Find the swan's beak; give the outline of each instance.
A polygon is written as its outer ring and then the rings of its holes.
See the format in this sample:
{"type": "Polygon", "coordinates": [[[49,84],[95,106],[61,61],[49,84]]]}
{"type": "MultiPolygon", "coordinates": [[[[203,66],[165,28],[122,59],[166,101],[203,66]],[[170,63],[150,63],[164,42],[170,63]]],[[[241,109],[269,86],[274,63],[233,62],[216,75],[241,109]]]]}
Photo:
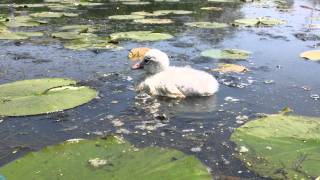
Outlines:
{"type": "Polygon", "coordinates": [[[143,61],[140,61],[136,63],[130,68],[134,70],[138,69],[142,69],[143,67],[143,61]]]}

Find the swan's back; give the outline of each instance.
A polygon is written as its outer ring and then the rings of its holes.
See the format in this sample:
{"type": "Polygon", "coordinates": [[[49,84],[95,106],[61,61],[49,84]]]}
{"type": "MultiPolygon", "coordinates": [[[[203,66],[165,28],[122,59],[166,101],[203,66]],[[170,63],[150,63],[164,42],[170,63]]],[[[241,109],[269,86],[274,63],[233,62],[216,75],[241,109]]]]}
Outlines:
{"type": "Polygon", "coordinates": [[[172,97],[177,97],[198,96],[208,96],[212,95],[218,91],[219,84],[215,78],[211,75],[203,71],[196,70],[188,67],[170,67],[165,70],[154,75],[146,79],[140,86],[140,88],[148,89],[151,94],[156,95],[172,97]]]}

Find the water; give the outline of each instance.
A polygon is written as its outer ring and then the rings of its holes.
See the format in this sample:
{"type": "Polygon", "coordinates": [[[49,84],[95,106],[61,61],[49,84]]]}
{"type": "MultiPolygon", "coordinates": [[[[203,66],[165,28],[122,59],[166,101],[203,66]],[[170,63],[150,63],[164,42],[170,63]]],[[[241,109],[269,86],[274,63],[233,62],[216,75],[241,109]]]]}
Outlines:
{"type": "MultiPolygon", "coordinates": [[[[234,144],[228,140],[234,129],[250,119],[256,119],[259,113],[276,113],[289,105],[298,115],[320,116],[320,101],[309,97],[314,94],[320,94],[319,63],[303,60],[298,56],[301,52],[312,49],[317,45],[318,41],[303,41],[294,37],[296,33],[319,34],[319,30],[311,30],[305,27],[311,23],[310,17],[320,17],[320,12],[299,7],[303,5],[320,8],[319,2],[310,0],[292,1],[288,0],[287,4],[291,10],[283,11],[272,6],[267,8],[258,3],[232,4],[216,4],[224,8],[223,12],[200,11],[200,7],[214,5],[203,1],[185,1],[181,3],[156,3],[140,6],[127,6],[120,3],[108,2],[101,6],[81,7],[67,12],[81,12],[81,17],[53,19],[48,25],[32,28],[20,28],[45,32],[44,37],[21,41],[0,41],[0,83],[4,83],[27,79],[46,77],[65,77],[75,79],[98,90],[99,98],[75,109],[39,116],[13,118],[1,117],[0,130],[0,165],[3,165],[31,151],[72,138],[92,138],[114,133],[122,134],[131,142],[139,147],[153,145],[178,149],[186,153],[195,155],[212,170],[214,176],[221,179],[233,177],[263,179],[245,168],[235,156],[234,144]],[[149,97],[145,95],[137,95],[134,89],[135,82],[144,74],[139,71],[132,71],[127,57],[128,49],[142,46],[158,48],[170,55],[172,64],[180,66],[188,65],[206,71],[217,66],[220,61],[206,58],[200,56],[201,51],[211,48],[237,48],[252,51],[253,55],[249,60],[236,63],[247,66],[250,70],[247,74],[224,75],[213,73],[220,83],[220,90],[215,96],[206,98],[190,98],[183,100],[149,97]],[[125,50],[117,51],[100,50],[96,51],[74,51],[63,48],[60,40],[50,38],[50,33],[67,24],[99,24],[101,28],[99,35],[105,36],[113,32],[136,30],[151,30],[170,33],[176,37],[170,40],[157,42],[144,42],[122,41],[118,44],[125,50]],[[144,10],[150,11],[164,9],[178,9],[196,11],[191,15],[173,15],[167,16],[177,22],[172,25],[139,25],[126,21],[108,21],[107,16],[117,14],[130,14],[131,12],[144,10]],[[230,23],[239,18],[269,16],[286,20],[287,25],[268,28],[253,28],[197,29],[183,26],[183,22],[200,21],[213,21],[230,23]],[[235,102],[226,101],[226,96],[240,100],[235,102]]],[[[1,6],[0,14],[24,14],[49,9],[43,8],[17,8],[1,6]]],[[[27,1],[33,3],[40,3],[40,1],[27,1]]],[[[22,4],[22,0],[14,2],[22,4]]]]}

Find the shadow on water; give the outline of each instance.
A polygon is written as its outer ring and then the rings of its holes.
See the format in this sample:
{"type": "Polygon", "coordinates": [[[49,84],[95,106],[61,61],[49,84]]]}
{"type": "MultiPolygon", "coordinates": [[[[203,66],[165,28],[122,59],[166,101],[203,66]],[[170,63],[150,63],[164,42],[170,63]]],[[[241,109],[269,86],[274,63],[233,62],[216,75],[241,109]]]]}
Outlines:
{"type": "MultiPolygon", "coordinates": [[[[302,60],[298,57],[299,53],[309,49],[314,45],[315,41],[301,41],[293,35],[299,32],[307,33],[305,26],[309,23],[306,18],[310,17],[310,10],[301,8],[300,5],[319,6],[318,1],[290,1],[286,4],[289,11],[282,11],[273,7],[265,8],[254,3],[236,4],[213,4],[203,1],[187,1],[183,3],[156,3],[140,6],[127,6],[120,3],[108,2],[103,5],[88,7],[78,7],[69,12],[82,12],[79,18],[62,18],[50,20],[47,25],[31,28],[31,30],[46,32],[44,37],[21,41],[0,41],[0,82],[5,83],[25,79],[48,77],[66,77],[75,79],[98,90],[99,97],[89,103],[74,109],[46,115],[16,118],[6,117],[1,119],[0,128],[0,166],[31,151],[72,138],[91,138],[113,133],[121,134],[134,144],[140,146],[154,145],[178,149],[186,153],[195,155],[205,163],[219,179],[223,176],[262,179],[247,169],[234,155],[234,145],[228,139],[234,129],[250,119],[256,119],[260,113],[275,113],[289,105],[298,114],[313,116],[320,116],[320,103],[309,96],[320,93],[320,81],[318,77],[320,64],[302,60]],[[152,97],[144,94],[137,94],[134,90],[134,84],[143,72],[131,71],[127,58],[127,50],[138,46],[148,46],[161,49],[169,54],[173,65],[190,65],[195,68],[207,71],[222,62],[216,60],[200,57],[200,52],[210,48],[236,48],[249,50],[254,53],[248,61],[236,62],[248,67],[250,71],[245,74],[224,74],[214,73],[221,85],[219,92],[214,97],[204,98],[189,98],[185,100],[176,100],[152,97]],[[139,42],[121,41],[120,44],[125,50],[119,51],[74,51],[63,48],[60,41],[50,37],[50,33],[57,31],[57,28],[69,24],[94,24],[102,27],[98,35],[105,36],[113,32],[136,30],[151,30],[159,32],[168,32],[174,35],[174,39],[158,42],[139,42]],[[184,26],[183,22],[202,21],[213,21],[230,23],[239,18],[269,16],[287,20],[289,25],[271,28],[237,28],[231,27],[224,29],[197,29],[184,26]],[[128,14],[135,11],[152,11],[161,9],[178,9],[196,11],[191,15],[171,15],[167,17],[174,19],[176,23],[171,25],[140,25],[125,21],[109,21],[107,16],[117,14],[128,14]],[[201,6],[219,5],[224,8],[223,12],[200,11],[201,6]],[[302,86],[309,86],[311,91],[303,91],[302,86]],[[236,101],[228,101],[225,97],[231,97],[236,101]]],[[[37,8],[17,8],[1,6],[1,14],[17,15],[49,10],[45,7],[37,8]]],[[[16,0],[15,3],[39,3],[42,1],[32,1],[16,0]]]]}

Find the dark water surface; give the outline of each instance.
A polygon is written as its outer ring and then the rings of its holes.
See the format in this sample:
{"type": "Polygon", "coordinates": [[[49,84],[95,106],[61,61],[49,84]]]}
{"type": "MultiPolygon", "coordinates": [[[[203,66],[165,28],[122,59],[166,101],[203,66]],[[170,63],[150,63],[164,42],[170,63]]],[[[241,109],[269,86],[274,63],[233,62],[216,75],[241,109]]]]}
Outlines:
{"type": "MultiPolygon", "coordinates": [[[[101,6],[81,7],[67,12],[81,12],[80,17],[52,19],[48,25],[21,29],[41,31],[47,34],[43,37],[20,41],[0,41],[0,83],[4,83],[27,79],[47,77],[60,77],[73,78],[100,91],[99,98],[89,103],[71,110],[39,116],[15,118],[1,118],[0,129],[0,165],[7,163],[31,151],[72,138],[90,138],[115,133],[123,134],[129,141],[138,146],[146,146],[153,145],[174,148],[196,156],[209,167],[218,179],[225,176],[262,179],[245,168],[240,161],[233,156],[236,152],[234,144],[228,140],[234,129],[242,124],[241,117],[246,116],[250,119],[258,118],[258,113],[276,113],[286,106],[291,107],[298,115],[320,116],[320,101],[309,97],[313,94],[320,94],[320,63],[303,60],[298,56],[301,52],[317,48],[319,41],[304,41],[295,37],[295,33],[320,34],[320,30],[311,30],[306,27],[311,23],[311,17],[320,17],[320,12],[300,7],[304,5],[320,8],[320,3],[316,0],[287,0],[288,11],[275,8],[272,1],[266,1],[269,6],[254,3],[232,4],[218,4],[201,1],[185,1],[177,3],[152,3],[148,5],[124,5],[120,3],[108,2],[101,6]],[[171,56],[172,64],[182,66],[187,65],[203,70],[215,68],[220,61],[206,58],[200,56],[201,51],[211,48],[235,48],[248,50],[254,53],[248,61],[236,62],[248,67],[250,72],[243,74],[234,74],[224,75],[213,73],[220,83],[220,90],[215,96],[207,98],[191,98],[181,101],[162,98],[154,98],[138,95],[134,90],[134,83],[143,73],[131,70],[127,55],[129,48],[145,46],[161,49],[171,56]],[[113,32],[136,30],[151,30],[173,34],[174,38],[166,41],[146,42],[121,41],[119,45],[125,49],[118,51],[101,50],[97,51],[74,51],[65,49],[59,40],[50,37],[50,33],[57,31],[58,27],[72,24],[90,24],[101,25],[100,36],[106,36],[113,32]],[[197,29],[185,26],[183,22],[202,21],[211,21],[231,23],[236,19],[248,17],[259,17],[268,16],[286,20],[288,24],[269,28],[238,28],[232,27],[224,29],[197,29]],[[116,14],[129,14],[135,11],[150,11],[172,9],[191,10],[196,12],[190,15],[170,15],[166,17],[177,21],[172,25],[147,25],[135,24],[130,21],[111,21],[106,17],[116,14]],[[224,12],[201,11],[200,7],[213,5],[224,7],[224,12]],[[232,97],[240,100],[236,102],[226,102],[225,97],[232,97]],[[311,91],[304,91],[303,86],[309,87],[311,91]],[[118,127],[120,121],[125,124],[118,127]],[[273,83],[265,83],[272,79],[273,83]]],[[[0,14],[16,15],[49,10],[44,7],[38,8],[16,8],[4,5],[0,7],[0,14]]],[[[25,3],[28,1],[19,0],[15,3],[25,3]]],[[[40,4],[41,0],[28,2],[40,4]]]]}

